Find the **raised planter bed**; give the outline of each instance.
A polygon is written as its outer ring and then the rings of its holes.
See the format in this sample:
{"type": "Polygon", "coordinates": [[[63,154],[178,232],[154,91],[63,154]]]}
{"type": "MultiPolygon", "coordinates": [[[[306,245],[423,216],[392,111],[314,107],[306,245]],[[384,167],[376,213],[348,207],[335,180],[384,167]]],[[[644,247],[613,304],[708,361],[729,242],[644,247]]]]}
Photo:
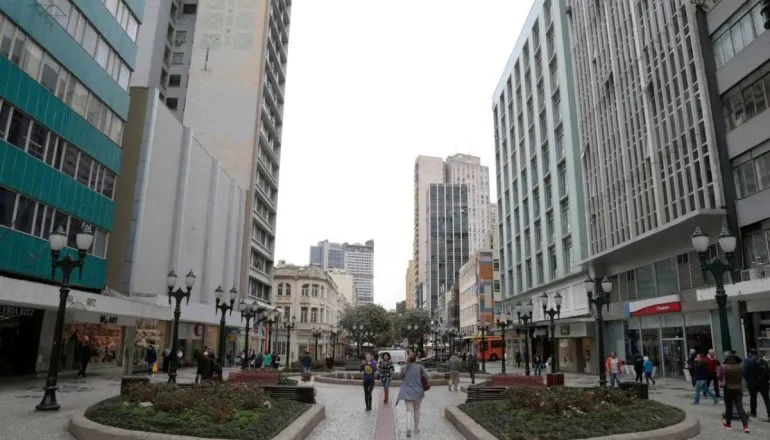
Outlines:
{"type": "Polygon", "coordinates": [[[546,379],[542,376],[530,376],[515,374],[500,374],[498,375],[493,375],[491,378],[493,386],[502,387],[523,386],[537,388],[546,388],[546,379]]]}

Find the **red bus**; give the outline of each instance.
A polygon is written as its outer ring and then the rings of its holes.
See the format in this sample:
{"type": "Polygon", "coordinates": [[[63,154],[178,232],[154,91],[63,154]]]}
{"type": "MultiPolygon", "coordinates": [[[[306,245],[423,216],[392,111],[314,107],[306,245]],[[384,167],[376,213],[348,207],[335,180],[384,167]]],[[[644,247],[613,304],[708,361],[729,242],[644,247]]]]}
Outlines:
{"type": "Polygon", "coordinates": [[[505,345],[505,342],[500,335],[494,335],[490,336],[486,336],[483,344],[480,336],[470,337],[475,351],[477,352],[478,360],[493,361],[501,360],[503,357],[503,353],[505,345]]]}

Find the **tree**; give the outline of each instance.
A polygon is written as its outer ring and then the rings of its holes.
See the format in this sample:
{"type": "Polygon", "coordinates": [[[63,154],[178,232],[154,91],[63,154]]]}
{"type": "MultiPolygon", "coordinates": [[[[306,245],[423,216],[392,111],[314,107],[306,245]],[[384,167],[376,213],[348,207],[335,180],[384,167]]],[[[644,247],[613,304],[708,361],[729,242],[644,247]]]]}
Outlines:
{"type": "Polygon", "coordinates": [[[392,340],[391,327],[391,321],[386,310],[381,306],[374,304],[366,304],[345,310],[340,320],[341,327],[347,329],[351,337],[351,341],[355,341],[353,327],[359,325],[363,325],[364,329],[373,333],[372,343],[376,346],[382,347],[389,346],[392,340]]]}
{"type": "Polygon", "coordinates": [[[395,316],[391,315],[391,322],[393,338],[397,341],[402,341],[406,338],[410,346],[417,345],[419,353],[424,353],[423,344],[425,335],[429,332],[431,325],[431,319],[430,315],[427,311],[420,309],[410,309],[403,313],[394,313],[395,316]]]}

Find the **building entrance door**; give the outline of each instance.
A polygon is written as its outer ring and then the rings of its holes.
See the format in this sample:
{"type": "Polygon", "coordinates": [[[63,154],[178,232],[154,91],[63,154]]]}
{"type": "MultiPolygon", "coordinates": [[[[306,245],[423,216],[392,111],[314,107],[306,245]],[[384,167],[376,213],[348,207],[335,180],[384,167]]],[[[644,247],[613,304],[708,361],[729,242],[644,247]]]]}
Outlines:
{"type": "Polygon", "coordinates": [[[669,339],[662,339],[663,353],[663,376],[670,378],[682,378],[684,374],[685,357],[684,344],[683,338],[673,338],[669,339]]]}

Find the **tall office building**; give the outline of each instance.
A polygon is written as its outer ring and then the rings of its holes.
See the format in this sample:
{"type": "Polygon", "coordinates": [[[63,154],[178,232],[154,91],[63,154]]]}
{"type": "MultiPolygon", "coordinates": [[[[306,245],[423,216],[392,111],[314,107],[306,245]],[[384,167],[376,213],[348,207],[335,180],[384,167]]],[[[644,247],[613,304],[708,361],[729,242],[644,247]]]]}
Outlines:
{"type": "Polygon", "coordinates": [[[284,98],[291,5],[291,0],[242,0],[235,2],[183,0],[157,0],[148,7],[147,26],[142,29],[139,40],[139,71],[132,85],[156,87],[165,103],[185,125],[195,130],[196,137],[219,162],[224,170],[235,178],[238,185],[248,190],[240,251],[243,279],[238,287],[252,296],[265,300],[270,300],[272,272],[256,269],[251,261],[264,261],[264,267],[273,266],[284,98]]]}
{"type": "Polygon", "coordinates": [[[577,119],[575,109],[571,46],[566,24],[566,7],[563,1],[536,0],[531,10],[494,93],[493,102],[497,192],[499,211],[499,252],[502,296],[507,297],[545,288],[557,290],[576,281],[570,276],[581,272],[579,264],[586,256],[585,221],[577,119]]]}
{"type": "Polygon", "coordinates": [[[427,225],[428,246],[427,261],[429,270],[426,282],[428,294],[424,294],[423,308],[430,311],[438,318],[443,318],[445,322],[450,322],[450,305],[454,283],[458,282],[460,268],[469,259],[470,253],[468,234],[469,224],[469,213],[468,186],[464,184],[430,184],[428,190],[427,225]]]}
{"type": "MultiPolygon", "coordinates": [[[[418,156],[415,161],[414,174],[414,224],[413,257],[415,266],[414,275],[414,288],[416,293],[430,290],[426,283],[429,277],[428,256],[428,224],[427,211],[429,200],[429,189],[431,184],[445,184],[466,185],[468,209],[468,245],[471,252],[488,248],[489,230],[489,171],[487,166],[481,165],[480,157],[464,154],[456,154],[444,160],[438,157],[418,156]]],[[[418,308],[427,303],[428,297],[416,294],[416,303],[418,308]]]]}
{"type": "Polygon", "coordinates": [[[344,268],[344,255],[343,246],[338,243],[333,243],[328,240],[318,242],[317,246],[310,246],[310,256],[309,260],[310,264],[319,264],[326,268],[344,268]]]}
{"type": "MultiPolygon", "coordinates": [[[[415,161],[413,178],[414,190],[414,211],[413,215],[414,223],[413,254],[414,266],[414,288],[419,291],[428,279],[428,227],[427,223],[428,189],[431,184],[444,183],[444,164],[443,159],[436,157],[418,156],[415,161]]],[[[422,308],[426,297],[416,292],[417,306],[422,308]]]]}
{"type": "Polygon", "coordinates": [[[362,244],[355,244],[345,243],[342,245],[344,253],[344,267],[354,278],[356,290],[356,305],[366,304],[370,304],[374,302],[374,287],[373,283],[374,275],[374,240],[369,240],[362,244]]]}
{"type": "Polygon", "coordinates": [[[445,178],[444,183],[453,184],[467,184],[468,198],[468,244],[471,252],[489,248],[488,240],[490,192],[489,168],[481,164],[480,157],[464,154],[455,154],[447,158],[445,162],[445,178]]]}
{"type": "Polygon", "coordinates": [[[498,218],[498,204],[493,203],[488,206],[487,237],[485,241],[486,248],[491,249],[495,254],[496,258],[499,258],[498,252],[499,248],[499,230],[500,230],[498,218]]]}
{"type": "MultiPolygon", "coordinates": [[[[56,231],[68,235],[63,255],[72,255],[77,248],[76,235],[89,225],[94,238],[81,271],[72,274],[63,338],[69,339],[72,334],[88,334],[102,346],[121,347],[124,322],[143,316],[153,319],[166,319],[168,310],[104,295],[109,236],[113,228],[115,185],[121,166],[121,142],[129,108],[128,87],[136,56],[135,40],[143,12],[143,2],[114,0],[74,1],[0,0],[0,318],[3,344],[0,348],[0,376],[30,374],[47,370],[59,301],[58,281],[52,280],[49,235],[56,231]],[[112,316],[109,328],[100,317],[112,316]]],[[[62,353],[61,369],[71,369],[75,362],[72,354],[62,353]]],[[[57,270],[55,280],[60,280],[61,272],[57,270]]]]}

